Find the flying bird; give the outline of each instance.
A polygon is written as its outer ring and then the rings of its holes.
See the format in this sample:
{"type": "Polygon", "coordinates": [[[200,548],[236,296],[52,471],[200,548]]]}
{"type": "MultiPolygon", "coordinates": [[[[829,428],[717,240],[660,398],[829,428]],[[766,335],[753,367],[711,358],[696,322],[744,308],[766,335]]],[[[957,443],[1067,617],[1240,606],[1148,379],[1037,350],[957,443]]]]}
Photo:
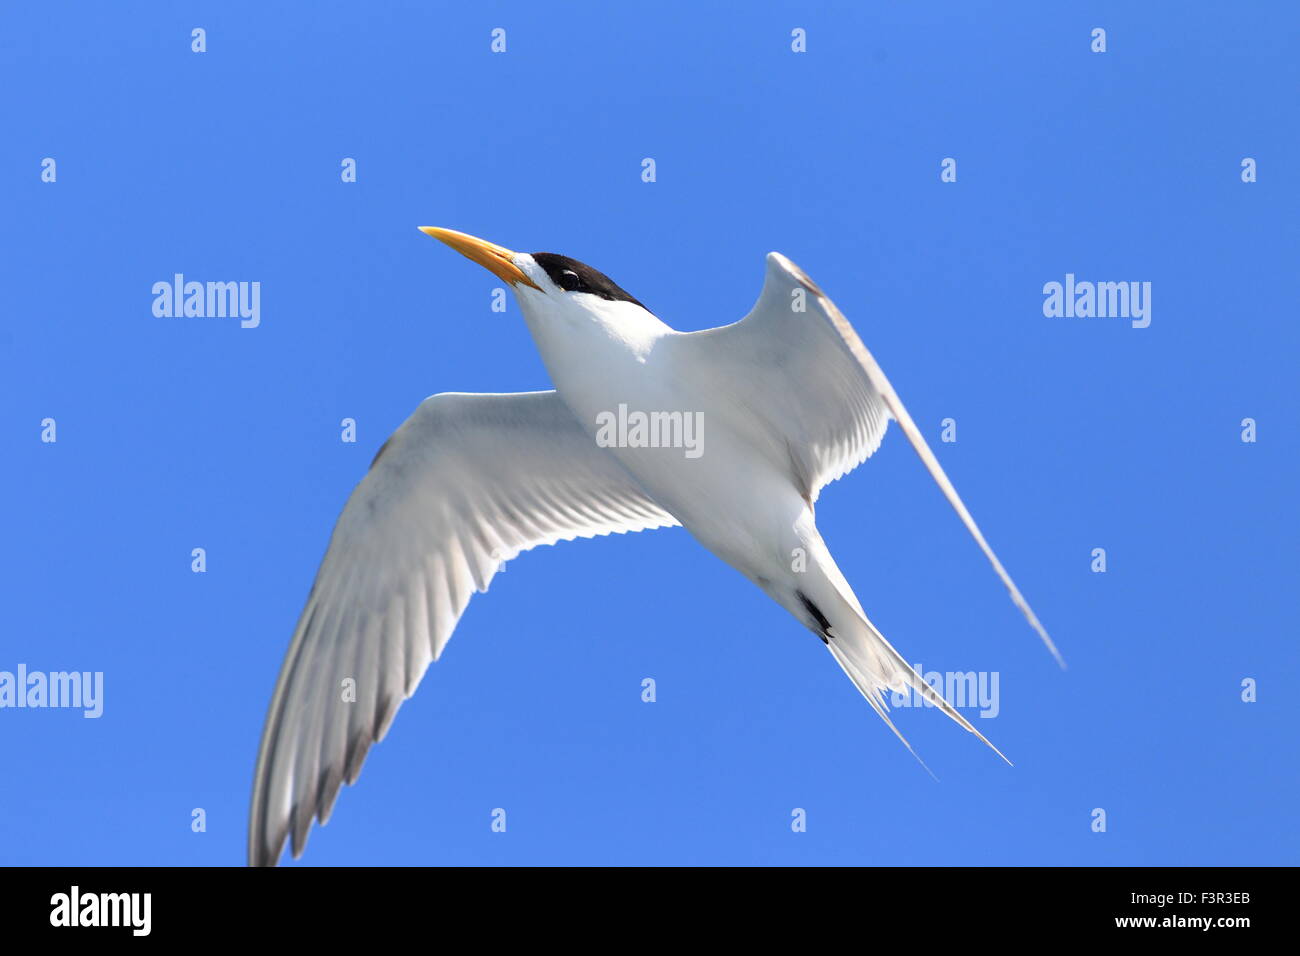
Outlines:
{"type": "Polygon", "coordinates": [[[290,838],[294,857],[301,855],[314,817],[327,823],[342,782],[354,783],[370,746],[384,737],[401,702],[413,693],[429,664],[440,656],[473,592],[485,590],[501,563],[537,546],[577,538],[681,525],[704,547],[735,568],[815,634],[883,721],[912,750],[888,716],[885,692],[914,690],[986,744],[994,746],[914,670],[868,619],[815,526],[814,507],[821,489],[865,461],[879,448],[889,420],[895,420],[1048,650],[1061,659],[1051,639],[990,547],[882,370],[841,312],[807,275],[781,253],[769,253],[762,292],[749,314],[735,324],[689,333],[675,331],[605,275],[574,259],[551,253],[522,254],[451,229],[420,227],[509,284],[554,385],[554,390],[508,394],[441,393],[427,398],[383,445],[339,517],[285,658],[270,705],[255,772],[247,852],[252,865],[275,865],[290,838]],[[670,441],[683,421],[700,423],[693,451],[670,441]],[[354,699],[339,691],[351,679],[354,699]]]}

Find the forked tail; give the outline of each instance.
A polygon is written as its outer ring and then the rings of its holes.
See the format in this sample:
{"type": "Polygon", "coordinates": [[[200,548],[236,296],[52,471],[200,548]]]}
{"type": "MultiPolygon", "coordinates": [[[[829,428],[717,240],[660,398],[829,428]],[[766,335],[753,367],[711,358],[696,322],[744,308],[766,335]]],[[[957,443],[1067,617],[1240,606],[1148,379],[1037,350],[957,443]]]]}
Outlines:
{"type": "MultiPolygon", "coordinates": [[[[811,598],[801,590],[796,593],[810,618],[806,623],[821,636],[835,659],[876,712],[929,773],[928,768],[890,718],[886,691],[905,692],[910,689],[937,708],[984,743],[1010,765],[1010,761],[908,663],[865,616],[855,599],[851,600],[842,593],[848,584],[839,585],[829,577],[824,582],[832,587],[811,598]]],[[[835,576],[842,578],[835,568],[835,576]]]]}

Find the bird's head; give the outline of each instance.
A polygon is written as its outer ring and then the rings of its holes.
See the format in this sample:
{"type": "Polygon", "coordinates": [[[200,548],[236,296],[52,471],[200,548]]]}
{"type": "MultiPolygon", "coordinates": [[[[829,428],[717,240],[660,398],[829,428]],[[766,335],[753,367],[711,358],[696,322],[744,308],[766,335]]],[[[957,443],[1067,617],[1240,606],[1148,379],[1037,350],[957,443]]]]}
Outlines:
{"type": "Polygon", "coordinates": [[[435,227],[420,227],[421,231],[443,242],[503,280],[513,289],[526,316],[540,318],[585,319],[608,322],[650,315],[643,305],[604,274],[572,258],[548,252],[520,253],[461,232],[435,227]]]}

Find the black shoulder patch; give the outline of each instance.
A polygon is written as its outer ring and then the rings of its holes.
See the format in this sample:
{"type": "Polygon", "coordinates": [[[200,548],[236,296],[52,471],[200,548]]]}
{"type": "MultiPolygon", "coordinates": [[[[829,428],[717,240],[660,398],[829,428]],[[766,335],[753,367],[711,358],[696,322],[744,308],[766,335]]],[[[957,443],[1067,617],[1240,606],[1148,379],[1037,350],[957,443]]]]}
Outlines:
{"type": "Polygon", "coordinates": [[[824,614],[801,590],[796,590],[796,595],[815,622],[816,627],[809,625],[825,644],[829,644],[831,624],[824,614]]]}
{"type": "Polygon", "coordinates": [[[581,262],[566,256],[546,252],[532,253],[535,261],[544,269],[551,281],[564,290],[589,293],[610,301],[627,301],[644,308],[643,304],[616,284],[608,276],[581,262]]]}

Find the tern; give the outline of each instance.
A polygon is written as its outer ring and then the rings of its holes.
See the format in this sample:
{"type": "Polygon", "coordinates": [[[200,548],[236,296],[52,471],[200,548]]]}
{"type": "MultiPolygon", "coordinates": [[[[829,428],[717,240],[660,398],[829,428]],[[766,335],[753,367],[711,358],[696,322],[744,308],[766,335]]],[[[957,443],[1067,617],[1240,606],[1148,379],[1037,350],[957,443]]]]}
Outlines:
{"type": "Polygon", "coordinates": [[[815,526],[814,507],[822,488],[864,462],[880,447],[889,420],[897,423],[1031,625],[1060,662],[1052,640],[985,539],[895,391],[844,315],[805,273],[779,252],[767,255],[763,291],[749,314],[734,324],[684,334],[671,328],[604,274],[563,254],[523,254],[448,228],[420,227],[510,285],[555,389],[512,394],[441,393],[427,398],[381,447],[338,520],[292,639],[270,704],[255,772],[248,845],[250,864],[275,865],[290,838],[294,857],[301,856],[314,817],[327,823],[342,782],[354,783],[371,744],[383,739],[401,702],[413,693],[430,663],[439,658],[473,592],[484,592],[500,564],[531,548],[577,538],[681,525],[704,547],[748,578],[817,637],[890,729],[912,750],[888,716],[885,693],[912,689],[1003,756],[910,666],[869,620],[815,526]],[[609,418],[629,409],[650,417],[695,416],[704,437],[694,455],[629,428],[610,441],[609,418]]]}

